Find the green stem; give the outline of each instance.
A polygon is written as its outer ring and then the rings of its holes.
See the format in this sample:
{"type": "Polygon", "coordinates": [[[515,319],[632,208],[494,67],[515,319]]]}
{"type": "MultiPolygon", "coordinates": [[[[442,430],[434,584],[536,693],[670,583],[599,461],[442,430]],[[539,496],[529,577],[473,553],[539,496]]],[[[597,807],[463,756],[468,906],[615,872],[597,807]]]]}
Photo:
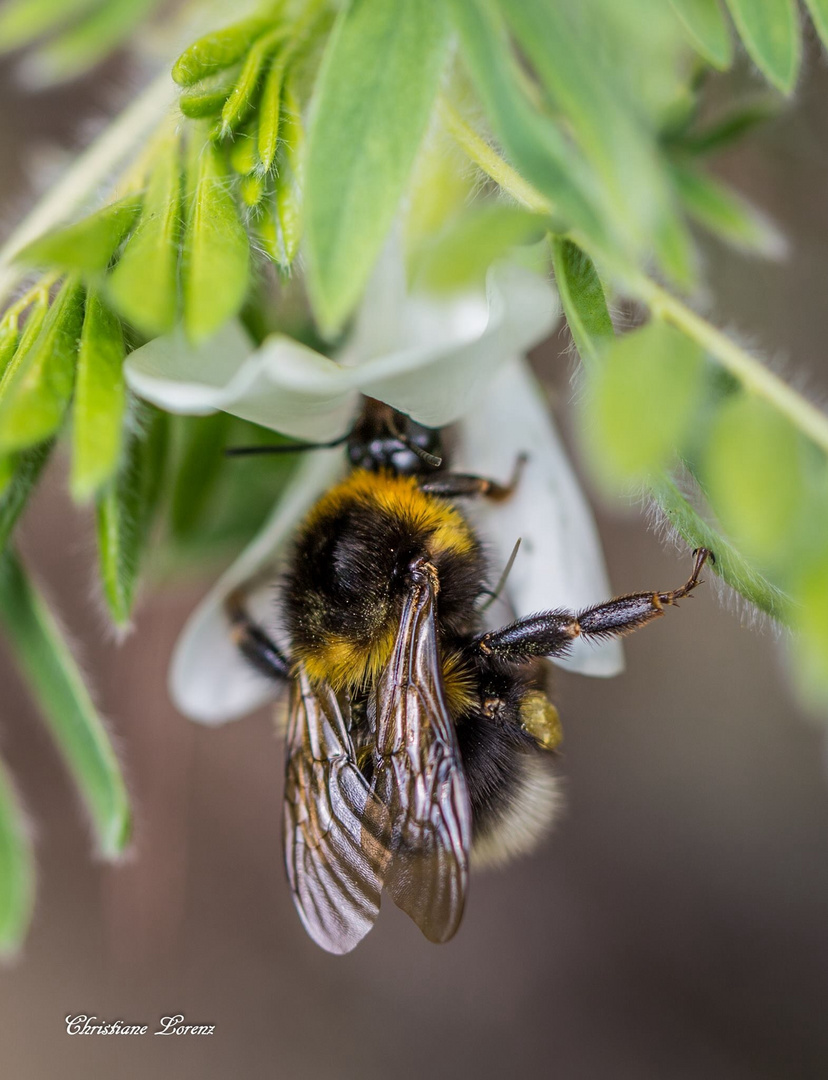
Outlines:
{"type": "Polygon", "coordinates": [[[172,100],[175,87],[167,71],[158,77],[78,159],[63,178],[23,221],[0,249],[0,304],[12,292],[20,280],[30,272],[28,267],[14,265],[14,258],[28,243],[62,222],[85,204],[98,187],[140,144],[143,138],[149,133],[172,100]]]}
{"type": "MultiPolygon", "coordinates": [[[[828,453],[828,416],[790,387],[757,359],[645,274],[625,278],[625,285],[631,294],[645,304],[651,312],[669,321],[700,345],[750,391],[766,399],[824,450],[828,453]]],[[[471,127],[454,107],[443,98],[439,106],[441,119],[462,150],[476,165],[517,201],[535,212],[550,214],[554,212],[552,204],[523,178],[471,127]]],[[[573,233],[572,239],[595,259],[587,241],[573,233]]]]}

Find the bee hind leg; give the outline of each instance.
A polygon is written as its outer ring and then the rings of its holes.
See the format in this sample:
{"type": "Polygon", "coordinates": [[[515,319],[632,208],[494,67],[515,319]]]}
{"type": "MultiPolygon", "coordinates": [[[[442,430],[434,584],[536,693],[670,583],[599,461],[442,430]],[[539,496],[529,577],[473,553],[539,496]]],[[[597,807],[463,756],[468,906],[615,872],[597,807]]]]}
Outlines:
{"type": "Polygon", "coordinates": [[[245,606],[243,590],[236,590],[225,601],[225,611],[230,622],[230,635],[235,645],[252,666],[268,677],[279,680],[283,680],[289,677],[291,665],[288,659],[263,628],[252,619],[245,606]]]}
{"type": "Polygon", "coordinates": [[[666,607],[675,605],[701,583],[700,575],[703,565],[712,555],[706,548],[696,550],[693,572],[685,584],[674,590],[659,592],[645,592],[625,595],[587,609],[577,614],[563,610],[545,612],[519,620],[501,629],[484,634],[477,639],[477,647],[484,655],[511,662],[521,662],[536,656],[552,656],[564,654],[574,639],[580,636],[597,639],[629,633],[663,614],[666,607]]]}

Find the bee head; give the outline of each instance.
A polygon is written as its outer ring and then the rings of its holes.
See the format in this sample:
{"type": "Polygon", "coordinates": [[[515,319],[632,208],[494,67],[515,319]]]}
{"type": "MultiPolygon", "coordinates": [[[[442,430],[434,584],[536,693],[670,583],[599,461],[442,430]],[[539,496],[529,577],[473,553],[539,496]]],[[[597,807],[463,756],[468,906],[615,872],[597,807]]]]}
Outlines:
{"type": "Polygon", "coordinates": [[[398,475],[417,475],[433,471],[442,465],[440,434],[438,430],[425,427],[387,405],[377,402],[369,401],[349,436],[347,450],[352,467],[375,472],[386,470],[398,475]]]}

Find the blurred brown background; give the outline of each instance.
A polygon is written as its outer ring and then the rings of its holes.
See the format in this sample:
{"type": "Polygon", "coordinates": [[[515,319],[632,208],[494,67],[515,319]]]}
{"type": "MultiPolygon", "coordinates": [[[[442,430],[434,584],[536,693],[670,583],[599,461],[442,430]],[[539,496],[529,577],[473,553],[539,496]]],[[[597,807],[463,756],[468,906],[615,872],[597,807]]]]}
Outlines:
{"type": "MultiPolygon", "coordinates": [[[[773,632],[755,633],[704,587],[693,601],[627,642],[628,673],[609,682],[559,676],[569,813],[538,854],[500,873],[475,878],[464,924],[454,943],[433,948],[390,903],[365,943],[348,958],[330,958],[307,940],[294,914],[282,872],[279,835],[282,753],[266,713],[219,730],[201,730],[176,714],[165,696],[166,669],[172,643],[206,582],[146,595],[133,636],[120,648],[112,642],[93,592],[91,524],[72,510],[54,469],[25,522],[26,547],[75,638],[121,748],[138,812],[138,836],[131,862],[114,870],[94,863],[81,811],[35,712],[5,653],[0,653],[0,740],[35,823],[40,876],[35,924],[21,962],[0,974],[0,1075],[22,1080],[167,1077],[221,1080],[231,1075],[299,1080],[437,1076],[488,1078],[519,1074],[575,1080],[803,1080],[828,1076],[828,795],[821,732],[795,708],[773,632]],[[213,1037],[67,1037],[63,1017],[82,1013],[156,1027],[159,1017],[183,1012],[188,1022],[217,1025],[213,1037]]],[[[791,370],[815,394],[828,389],[824,355],[828,245],[828,69],[812,47],[797,101],[781,119],[719,163],[719,170],[776,217],[791,239],[789,261],[767,266],[707,247],[710,312],[791,370]]],[[[128,97],[116,62],[102,79],[29,98],[16,88],[8,66],[0,83],[0,188],[4,231],[31,199],[30,175],[45,168],[38,147],[71,146],[84,138],[83,118],[104,116],[128,97]]],[[[677,585],[687,572],[687,555],[661,546],[637,513],[617,506],[599,512],[614,586],[618,591],[677,585]]],[[[568,392],[569,363],[556,341],[537,358],[564,402],[568,392]]]]}

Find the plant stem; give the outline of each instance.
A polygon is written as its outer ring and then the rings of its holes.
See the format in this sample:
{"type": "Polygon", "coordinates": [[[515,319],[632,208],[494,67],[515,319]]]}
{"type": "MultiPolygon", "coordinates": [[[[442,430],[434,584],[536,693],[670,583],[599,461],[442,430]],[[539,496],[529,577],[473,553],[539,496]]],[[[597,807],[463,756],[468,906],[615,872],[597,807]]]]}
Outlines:
{"type": "Polygon", "coordinates": [[[105,181],[128,155],[136,150],[172,100],[175,86],[166,71],[154,81],[86,151],[74,164],[62,179],[22,222],[0,249],[0,305],[29,271],[28,267],[14,265],[13,259],[26,244],[62,222],[85,204],[101,183],[105,181]]]}
{"type": "MultiPolygon", "coordinates": [[[[643,302],[652,313],[669,321],[700,345],[750,391],[764,398],[828,453],[828,416],[788,385],[752,355],[648,276],[641,273],[624,279],[624,285],[631,295],[643,302]]],[[[462,150],[484,172],[517,201],[536,212],[550,214],[554,212],[553,204],[523,178],[472,128],[452,105],[442,98],[439,106],[441,119],[462,150]]],[[[589,244],[581,237],[573,234],[574,241],[591,255],[589,244]]]]}

